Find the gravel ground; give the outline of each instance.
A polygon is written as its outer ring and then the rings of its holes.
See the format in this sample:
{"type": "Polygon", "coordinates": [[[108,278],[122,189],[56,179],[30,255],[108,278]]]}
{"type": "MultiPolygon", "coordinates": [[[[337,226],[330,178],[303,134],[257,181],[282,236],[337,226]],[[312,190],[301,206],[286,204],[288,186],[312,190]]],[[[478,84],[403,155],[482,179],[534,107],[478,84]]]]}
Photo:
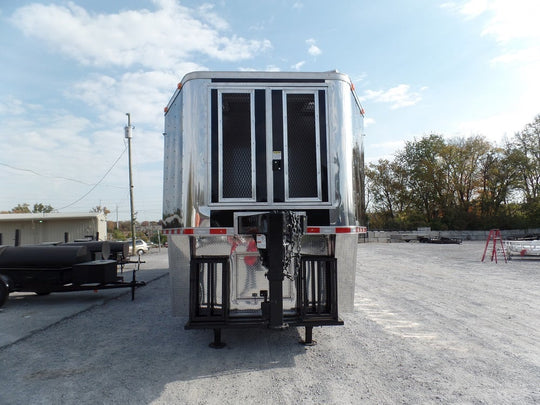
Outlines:
{"type": "MultiPolygon", "coordinates": [[[[222,335],[227,347],[218,351],[207,347],[213,336],[210,331],[183,330],[185,319],[171,317],[168,276],[158,278],[137,291],[137,299],[131,303],[129,294],[120,296],[63,320],[0,349],[0,404],[96,404],[235,404],[240,403],[277,404],[345,404],[422,403],[529,404],[540,403],[540,260],[514,260],[509,263],[480,263],[484,244],[470,242],[460,245],[400,244],[359,244],[354,313],[342,314],[346,326],[314,328],[315,347],[305,347],[297,343],[303,335],[302,327],[279,332],[259,329],[225,330],[222,335]]],[[[17,301],[9,303],[0,314],[0,329],[11,306],[19,305],[17,301]]]]}

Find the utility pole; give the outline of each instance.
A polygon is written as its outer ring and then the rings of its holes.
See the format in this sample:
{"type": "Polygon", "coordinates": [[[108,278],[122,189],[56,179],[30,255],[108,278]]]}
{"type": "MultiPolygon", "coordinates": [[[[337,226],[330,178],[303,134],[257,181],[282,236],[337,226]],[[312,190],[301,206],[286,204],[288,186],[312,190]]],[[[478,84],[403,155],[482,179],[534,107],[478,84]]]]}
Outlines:
{"type": "Polygon", "coordinates": [[[129,176],[130,200],[131,229],[132,243],[132,255],[136,254],[136,248],[135,225],[134,213],[133,190],[132,165],[131,146],[132,132],[132,128],[130,118],[130,113],[126,113],[128,120],[127,126],[125,128],[125,137],[128,141],[128,154],[129,176]]]}

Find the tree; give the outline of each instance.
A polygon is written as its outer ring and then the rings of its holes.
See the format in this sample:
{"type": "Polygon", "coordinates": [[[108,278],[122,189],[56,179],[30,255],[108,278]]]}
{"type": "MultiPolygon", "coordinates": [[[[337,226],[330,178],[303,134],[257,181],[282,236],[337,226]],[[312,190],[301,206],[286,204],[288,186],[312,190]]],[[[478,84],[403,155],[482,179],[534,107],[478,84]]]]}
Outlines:
{"type": "Polygon", "coordinates": [[[50,213],[55,210],[54,209],[51,205],[45,205],[41,203],[37,203],[35,204],[34,204],[32,212],[35,213],[50,213]]]}
{"type": "Polygon", "coordinates": [[[428,225],[435,229],[475,229],[519,227],[540,227],[540,115],[539,115],[511,140],[501,147],[494,146],[481,136],[446,140],[440,135],[432,134],[406,143],[405,148],[397,153],[394,160],[380,160],[369,165],[366,176],[369,183],[368,192],[372,199],[370,210],[370,225],[374,228],[410,229],[416,226],[428,225]]]}
{"type": "Polygon", "coordinates": [[[540,115],[537,115],[532,123],[527,124],[523,130],[515,135],[514,141],[512,145],[512,152],[520,157],[516,161],[516,165],[519,173],[518,188],[523,194],[524,200],[522,206],[524,214],[528,218],[527,225],[531,227],[540,226],[540,115]]]}
{"type": "Polygon", "coordinates": [[[468,211],[477,190],[480,184],[481,174],[479,165],[480,161],[491,149],[491,144],[480,136],[465,139],[461,138],[449,142],[443,152],[443,165],[448,168],[449,184],[449,190],[454,196],[454,203],[461,208],[464,212],[468,211]]]}
{"type": "Polygon", "coordinates": [[[492,147],[490,143],[480,136],[467,138],[459,138],[448,141],[440,153],[441,160],[440,164],[444,174],[446,184],[445,195],[440,199],[444,202],[441,207],[444,211],[444,222],[447,227],[454,229],[465,229],[476,214],[474,210],[474,201],[477,197],[482,181],[482,173],[480,167],[480,163],[483,157],[489,152],[492,147]]]}
{"type": "Polygon", "coordinates": [[[19,204],[15,207],[10,210],[9,213],[50,213],[54,211],[54,208],[50,205],[46,205],[42,203],[35,203],[32,210],[30,210],[30,204],[26,203],[22,203],[24,204],[19,204]]]}
{"type": "Polygon", "coordinates": [[[102,213],[106,216],[111,212],[108,208],[104,206],[99,205],[97,206],[92,208],[90,212],[97,213],[102,213]]]}
{"type": "Polygon", "coordinates": [[[373,200],[374,207],[381,209],[386,212],[390,219],[394,219],[397,213],[401,212],[407,204],[407,194],[404,185],[404,171],[395,162],[391,162],[386,159],[380,159],[376,164],[372,163],[370,164],[366,174],[368,178],[370,187],[369,187],[373,200]]]}
{"type": "Polygon", "coordinates": [[[517,188],[519,177],[519,163],[522,157],[518,152],[509,148],[493,148],[483,156],[479,163],[479,167],[481,175],[481,183],[478,192],[479,196],[477,201],[480,207],[479,214],[483,217],[495,217],[499,215],[503,204],[509,202],[513,190],[517,188]]]}
{"type": "Polygon", "coordinates": [[[404,151],[397,155],[397,161],[399,165],[403,167],[406,172],[407,189],[409,189],[411,201],[415,207],[421,211],[427,224],[444,213],[445,204],[444,199],[447,186],[447,176],[445,176],[440,164],[441,152],[445,146],[444,140],[441,135],[432,134],[417,141],[411,142],[407,142],[404,151]]]}
{"type": "Polygon", "coordinates": [[[10,210],[10,213],[31,213],[28,202],[23,204],[19,204],[15,207],[10,210]]]}
{"type": "Polygon", "coordinates": [[[523,130],[515,135],[515,140],[512,146],[514,150],[519,152],[522,156],[519,166],[521,174],[521,188],[525,195],[526,201],[534,201],[540,197],[540,114],[535,117],[534,122],[527,124],[523,130]]]}

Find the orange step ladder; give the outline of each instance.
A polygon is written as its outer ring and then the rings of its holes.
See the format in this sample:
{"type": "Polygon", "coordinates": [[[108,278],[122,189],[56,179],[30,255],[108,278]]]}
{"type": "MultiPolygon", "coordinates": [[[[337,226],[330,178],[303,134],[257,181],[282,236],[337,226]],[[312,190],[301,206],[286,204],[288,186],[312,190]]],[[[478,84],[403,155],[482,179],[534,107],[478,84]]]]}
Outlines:
{"type": "Polygon", "coordinates": [[[488,247],[491,241],[493,241],[491,257],[491,261],[495,260],[495,263],[497,263],[497,242],[499,242],[504,258],[506,264],[507,260],[505,249],[503,244],[502,239],[501,233],[499,229],[493,229],[495,230],[490,230],[482,258],[482,262],[484,261],[488,247]]]}

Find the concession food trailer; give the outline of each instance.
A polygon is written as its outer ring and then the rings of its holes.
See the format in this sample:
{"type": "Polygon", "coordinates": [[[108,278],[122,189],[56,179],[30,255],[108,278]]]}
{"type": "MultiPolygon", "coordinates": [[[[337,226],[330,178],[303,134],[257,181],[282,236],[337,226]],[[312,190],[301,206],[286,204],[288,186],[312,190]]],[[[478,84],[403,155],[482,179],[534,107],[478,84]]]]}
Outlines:
{"type": "Polygon", "coordinates": [[[213,347],[222,347],[221,330],[226,328],[267,327],[273,329],[302,326],[306,328],[304,343],[311,344],[313,326],[344,324],[338,313],[353,311],[357,245],[360,233],[367,233],[362,223],[364,215],[363,110],[348,76],[335,71],[313,73],[293,72],[218,72],[202,71],[186,74],[165,109],[163,231],[168,237],[172,306],[174,315],[187,318],[186,329],[206,328],[214,330],[213,347]]]}

